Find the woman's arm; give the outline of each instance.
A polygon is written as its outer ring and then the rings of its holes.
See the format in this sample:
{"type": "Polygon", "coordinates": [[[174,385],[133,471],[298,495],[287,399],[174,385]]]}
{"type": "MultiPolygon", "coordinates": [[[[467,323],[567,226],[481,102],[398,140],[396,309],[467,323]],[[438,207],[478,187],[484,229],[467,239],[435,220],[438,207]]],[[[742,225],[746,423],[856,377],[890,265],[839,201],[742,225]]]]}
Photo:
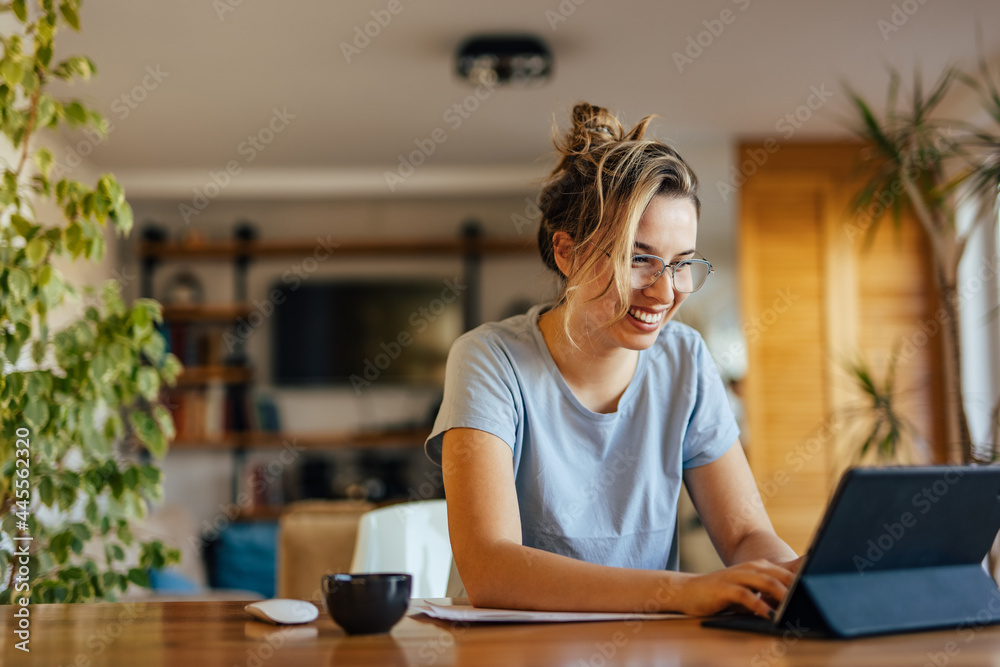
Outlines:
{"type": "Polygon", "coordinates": [[[758,559],[764,559],[793,570],[798,566],[797,554],[775,533],[763,504],[739,440],[726,453],[711,463],[684,471],[684,479],[693,502],[718,552],[727,566],[758,559]]]}
{"type": "Polygon", "coordinates": [[[708,575],[611,567],[593,564],[522,545],[519,514],[509,446],[494,435],[474,429],[454,428],[444,433],[442,463],[452,547],[457,566],[470,599],[474,606],[525,609],[593,611],[671,611],[700,615],[715,613],[735,604],[765,616],[772,609],[756,593],[761,592],[769,599],[780,600],[785,594],[793,576],[787,570],[765,561],[746,563],[708,575]]]}

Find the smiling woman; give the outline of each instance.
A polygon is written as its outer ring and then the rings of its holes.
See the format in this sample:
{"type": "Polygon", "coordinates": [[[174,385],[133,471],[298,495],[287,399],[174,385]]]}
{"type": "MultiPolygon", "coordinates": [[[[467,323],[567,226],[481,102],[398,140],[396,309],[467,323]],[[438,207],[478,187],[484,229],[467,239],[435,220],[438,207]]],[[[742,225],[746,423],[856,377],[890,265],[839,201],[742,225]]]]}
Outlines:
{"type": "Polygon", "coordinates": [[[695,331],[671,320],[683,302],[706,282],[712,266],[696,254],[698,215],[697,178],[677,152],[662,142],[643,138],[649,117],[627,132],[607,110],[581,102],[573,109],[571,129],[555,145],[563,157],[541,192],[539,242],[542,259],[563,281],[556,303],[532,307],[526,314],[477,328],[458,339],[449,353],[443,402],[426,449],[431,458],[442,465],[454,558],[473,605],[554,610],[612,611],[659,610],[709,615],[735,605],[765,616],[784,596],[798,562],[793,551],[773,532],[738,441],[738,430],[720,379],[703,341],[695,331]],[[677,572],[677,501],[683,478],[727,569],[701,576],[677,572]]]}

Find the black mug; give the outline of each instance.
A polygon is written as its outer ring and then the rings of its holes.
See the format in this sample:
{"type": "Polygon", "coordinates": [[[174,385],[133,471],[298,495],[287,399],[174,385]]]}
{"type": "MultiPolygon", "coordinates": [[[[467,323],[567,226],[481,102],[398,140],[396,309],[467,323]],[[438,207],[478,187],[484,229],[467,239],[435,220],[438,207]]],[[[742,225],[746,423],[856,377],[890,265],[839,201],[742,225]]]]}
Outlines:
{"type": "Polygon", "coordinates": [[[388,632],[407,612],[412,586],[412,575],[404,573],[337,573],[323,576],[321,584],[327,609],[334,621],[349,634],[371,634],[388,632]]]}

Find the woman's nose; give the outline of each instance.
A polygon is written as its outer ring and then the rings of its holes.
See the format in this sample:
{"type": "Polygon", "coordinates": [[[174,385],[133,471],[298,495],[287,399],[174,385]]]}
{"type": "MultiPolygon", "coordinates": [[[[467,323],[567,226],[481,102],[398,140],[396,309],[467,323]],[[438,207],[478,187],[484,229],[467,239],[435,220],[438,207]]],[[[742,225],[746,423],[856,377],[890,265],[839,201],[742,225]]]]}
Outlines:
{"type": "Polygon", "coordinates": [[[642,291],[646,296],[654,298],[661,303],[668,304],[673,302],[676,296],[672,273],[668,267],[661,274],[654,284],[642,291]]]}

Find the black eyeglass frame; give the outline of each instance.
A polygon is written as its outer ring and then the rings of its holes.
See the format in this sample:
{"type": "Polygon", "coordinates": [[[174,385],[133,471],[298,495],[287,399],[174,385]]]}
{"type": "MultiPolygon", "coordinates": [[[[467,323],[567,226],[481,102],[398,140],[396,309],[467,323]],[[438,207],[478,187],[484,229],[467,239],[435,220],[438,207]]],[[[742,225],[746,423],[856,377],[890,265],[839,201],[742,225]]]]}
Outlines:
{"type": "Polygon", "coordinates": [[[638,258],[654,259],[660,263],[663,268],[655,274],[654,279],[647,285],[640,287],[633,286],[633,289],[637,289],[641,290],[648,289],[656,284],[669,267],[670,270],[671,284],[676,291],[683,293],[694,293],[701,289],[707,281],[709,276],[714,273],[714,268],[708,260],[701,258],[694,258],[681,260],[672,263],[668,263],[659,256],[647,254],[641,254],[639,255],[633,255],[631,259],[633,263],[638,258]],[[708,272],[700,285],[689,292],[677,288],[675,277],[676,268],[685,264],[689,265],[694,264],[702,264],[708,266],[708,272]]]}

